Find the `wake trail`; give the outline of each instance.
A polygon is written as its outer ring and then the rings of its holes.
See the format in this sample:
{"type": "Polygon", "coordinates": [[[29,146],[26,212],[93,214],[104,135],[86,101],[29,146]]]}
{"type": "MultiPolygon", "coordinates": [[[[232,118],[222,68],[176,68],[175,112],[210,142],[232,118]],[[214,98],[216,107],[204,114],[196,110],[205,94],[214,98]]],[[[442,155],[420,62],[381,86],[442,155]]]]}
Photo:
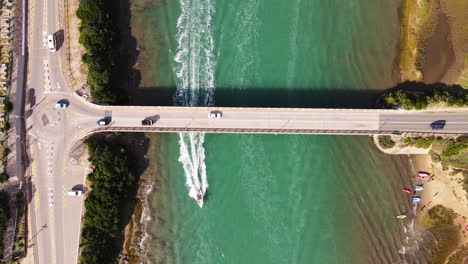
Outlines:
{"type": "MultiPolygon", "coordinates": [[[[181,13],[177,21],[177,51],[174,58],[175,66],[177,89],[174,98],[174,105],[191,106],[214,106],[214,94],[215,84],[214,71],[215,67],[214,52],[214,44],[212,24],[212,17],[214,13],[214,4],[212,0],[180,0],[181,13]]],[[[179,146],[180,152],[179,161],[183,167],[187,186],[191,197],[196,198],[196,194],[201,190],[205,194],[208,187],[208,183],[206,171],[204,141],[205,133],[179,133],[179,146]]]]}

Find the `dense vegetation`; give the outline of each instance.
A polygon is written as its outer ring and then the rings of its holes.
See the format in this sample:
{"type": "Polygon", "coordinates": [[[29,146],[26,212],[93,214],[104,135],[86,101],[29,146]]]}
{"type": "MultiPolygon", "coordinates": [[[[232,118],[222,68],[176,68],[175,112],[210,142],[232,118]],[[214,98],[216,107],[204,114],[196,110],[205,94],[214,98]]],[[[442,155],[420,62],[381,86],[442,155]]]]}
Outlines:
{"type": "Polygon", "coordinates": [[[429,227],[431,232],[436,236],[438,244],[437,247],[433,253],[432,259],[432,263],[445,263],[447,258],[457,247],[460,239],[460,235],[457,228],[453,223],[456,215],[452,210],[445,207],[441,205],[437,205],[429,210],[427,218],[425,220],[426,225],[429,227]]]}
{"type": "Polygon", "coordinates": [[[451,157],[457,155],[462,151],[468,148],[468,138],[466,137],[457,137],[459,138],[450,140],[448,144],[444,150],[443,149],[442,156],[445,157],[451,157]]]}
{"type": "Polygon", "coordinates": [[[441,83],[431,84],[430,85],[416,82],[406,82],[399,85],[379,98],[378,103],[381,107],[390,108],[414,109],[418,110],[425,109],[429,106],[434,106],[438,105],[447,106],[463,106],[468,105],[468,90],[464,89],[458,85],[449,85],[441,83]]]}
{"type": "Polygon", "coordinates": [[[91,190],[85,201],[85,206],[86,210],[83,221],[83,225],[81,241],[80,245],[81,251],[80,263],[87,264],[97,264],[114,263],[120,249],[117,245],[123,234],[124,228],[122,218],[125,208],[123,205],[127,200],[132,199],[137,181],[133,166],[132,159],[124,147],[115,138],[98,135],[85,140],[90,156],[89,160],[93,164],[94,168],[92,173],[88,175],[88,179],[91,184],[91,190]]]}
{"type": "Polygon", "coordinates": [[[7,227],[7,222],[10,218],[10,217],[9,196],[7,192],[3,191],[0,191],[0,258],[3,258],[3,249],[4,251],[3,244],[3,237],[7,227]]]}
{"type": "Polygon", "coordinates": [[[88,75],[87,79],[88,83],[91,87],[91,95],[94,100],[100,103],[117,104],[122,104],[125,100],[124,90],[120,89],[118,73],[119,71],[118,29],[115,22],[116,21],[113,8],[115,4],[112,0],[80,0],[77,16],[82,20],[79,28],[80,32],[79,42],[86,48],[87,52],[83,55],[82,60],[88,67],[88,75]]]}
{"type": "Polygon", "coordinates": [[[378,138],[379,144],[382,148],[387,149],[394,147],[396,143],[391,139],[391,136],[378,136],[378,138]]]}
{"type": "Polygon", "coordinates": [[[431,145],[436,139],[435,137],[415,137],[413,138],[405,138],[405,140],[404,142],[408,145],[413,146],[419,148],[429,148],[431,145]]]}

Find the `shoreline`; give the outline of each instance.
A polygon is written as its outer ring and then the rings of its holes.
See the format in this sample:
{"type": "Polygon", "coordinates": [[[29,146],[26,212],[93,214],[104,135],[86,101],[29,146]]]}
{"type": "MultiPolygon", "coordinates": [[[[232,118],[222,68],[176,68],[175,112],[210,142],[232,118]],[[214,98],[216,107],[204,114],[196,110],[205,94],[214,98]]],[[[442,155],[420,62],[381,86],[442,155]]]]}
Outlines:
{"type": "MultiPolygon", "coordinates": [[[[453,84],[462,79],[461,72],[468,72],[467,67],[463,65],[464,52],[468,52],[468,37],[464,36],[461,28],[468,22],[468,17],[463,17],[462,12],[456,10],[468,10],[468,4],[450,2],[446,0],[437,0],[424,2],[411,0],[403,0],[400,17],[401,29],[399,48],[398,68],[402,82],[409,80],[423,81],[427,83],[445,82],[449,84],[453,84]]],[[[432,160],[430,152],[431,148],[427,149],[427,154],[422,154],[422,149],[406,149],[398,145],[389,150],[385,150],[379,146],[376,136],[373,140],[379,150],[387,154],[411,154],[412,166],[415,171],[426,171],[433,175],[430,181],[411,179],[415,184],[424,183],[424,189],[421,193],[421,202],[417,205],[415,210],[416,214],[415,219],[418,226],[424,230],[431,232],[424,222],[428,215],[429,210],[439,204],[454,211],[458,215],[453,223],[459,230],[460,240],[457,248],[447,257],[446,262],[452,255],[461,253],[461,258],[465,256],[466,246],[468,242],[468,234],[465,230],[468,217],[468,204],[467,193],[463,187],[463,173],[452,174],[450,169],[443,170],[441,163],[432,160]]],[[[467,108],[457,108],[456,111],[466,111],[467,108]]]]}

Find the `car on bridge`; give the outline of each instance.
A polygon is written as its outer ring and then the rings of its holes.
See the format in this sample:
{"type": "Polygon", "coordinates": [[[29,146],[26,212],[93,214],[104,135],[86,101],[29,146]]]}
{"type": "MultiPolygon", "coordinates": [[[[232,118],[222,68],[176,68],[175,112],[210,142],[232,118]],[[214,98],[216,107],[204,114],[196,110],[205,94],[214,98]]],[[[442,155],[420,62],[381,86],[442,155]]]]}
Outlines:
{"type": "Polygon", "coordinates": [[[142,125],[145,126],[150,126],[154,124],[154,120],[148,119],[144,119],[146,120],[142,120],[142,125]]]}
{"type": "Polygon", "coordinates": [[[222,117],[222,113],[219,111],[212,111],[208,114],[208,118],[213,119],[221,118],[222,117]]]}
{"type": "Polygon", "coordinates": [[[435,121],[430,124],[430,128],[433,130],[440,130],[444,129],[444,128],[446,124],[446,120],[439,120],[435,121]]]}

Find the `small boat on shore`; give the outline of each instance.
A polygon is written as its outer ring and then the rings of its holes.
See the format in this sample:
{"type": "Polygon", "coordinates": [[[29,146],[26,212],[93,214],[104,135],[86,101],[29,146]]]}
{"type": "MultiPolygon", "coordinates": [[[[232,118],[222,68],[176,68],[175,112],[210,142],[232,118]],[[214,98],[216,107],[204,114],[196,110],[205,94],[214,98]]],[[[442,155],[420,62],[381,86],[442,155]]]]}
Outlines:
{"type": "Polygon", "coordinates": [[[407,215],[403,214],[396,216],[396,218],[401,219],[403,219],[407,217],[407,215]]]}
{"type": "Polygon", "coordinates": [[[203,193],[200,189],[196,195],[196,200],[199,207],[202,208],[203,206],[203,193]]]}
{"type": "Polygon", "coordinates": [[[421,197],[419,196],[412,196],[412,202],[415,202],[416,203],[421,201],[421,197]]]}
{"type": "Polygon", "coordinates": [[[417,178],[421,179],[425,179],[429,178],[430,174],[428,172],[420,171],[417,173],[417,178]]]}
{"type": "Polygon", "coordinates": [[[415,191],[423,191],[424,187],[423,189],[423,185],[415,185],[414,188],[415,191]]]}
{"type": "Polygon", "coordinates": [[[411,189],[407,188],[403,188],[402,191],[409,194],[413,194],[412,193],[411,189]]]}

